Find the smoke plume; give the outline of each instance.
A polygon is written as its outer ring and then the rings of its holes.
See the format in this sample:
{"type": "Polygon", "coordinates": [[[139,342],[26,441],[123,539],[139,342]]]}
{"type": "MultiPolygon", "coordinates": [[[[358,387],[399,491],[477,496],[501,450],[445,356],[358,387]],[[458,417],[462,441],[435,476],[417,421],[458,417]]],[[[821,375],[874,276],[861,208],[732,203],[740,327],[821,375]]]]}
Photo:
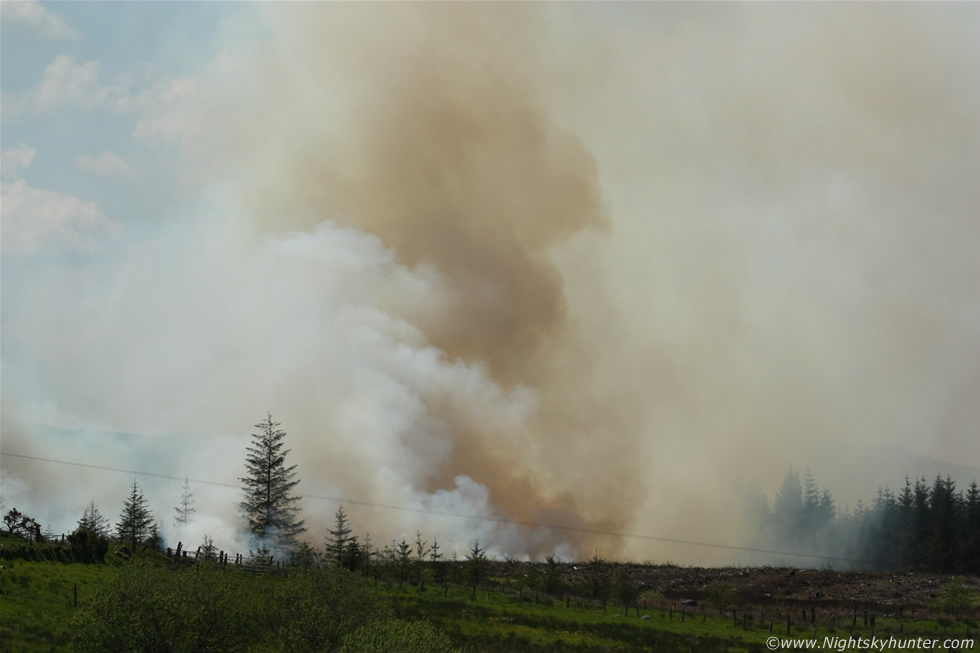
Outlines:
{"type": "MultiPolygon", "coordinates": [[[[205,141],[182,143],[189,181],[203,198],[171,217],[155,238],[130,246],[114,267],[87,266],[85,275],[31,282],[73,309],[73,322],[63,317],[64,305],[32,304],[4,331],[4,354],[31,383],[4,393],[4,449],[36,454],[51,442],[27,423],[48,422],[144,434],[194,433],[186,448],[151,458],[136,443],[118,465],[168,465],[173,475],[232,481],[243,471],[245,437],[268,409],[288,433],[305,494],[408,507],[420,513],[348,504],[354,527],[384,541],[420,530],[459,550],[477,538],[499,555],[619,556],[698,563],[747,560],[739,553],[603,535],[603,531],[738,545],[747,533],[733,497],[752,481],[772,490],[790,464],[811,468],[846,503],[898,482],[922,459],[980,467],[975,441],[980,344],[980,266],[977,6],[965,5],[774,5],[296,4],[257,7],[270,36],[251,45],[237,67],[214,66],[202,81],[208,99],[193,107],[205,141]],[[434,516],[428,510],[559,526],[567,530],[434,516]]],[[[308,498],[303,505],[314,543],[323,536],[337,504],[308,498]]],[[[233,533],[235,493],[200,488],[199,495],[233,533]]],[[[29,488],[38,484],[33,466],[3,460],[29,488]]],[[[180,483],[153,496],[176,505],[180,483]]]]}

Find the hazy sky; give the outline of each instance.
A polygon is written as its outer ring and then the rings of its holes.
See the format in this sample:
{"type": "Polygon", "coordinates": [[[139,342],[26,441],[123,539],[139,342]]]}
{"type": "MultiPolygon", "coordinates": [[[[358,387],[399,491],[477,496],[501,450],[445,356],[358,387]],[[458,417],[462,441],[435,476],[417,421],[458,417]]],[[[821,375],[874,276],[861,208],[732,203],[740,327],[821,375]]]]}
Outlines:
{"type": "MultiPolygon", "coordinates": [[[[744,537],[732,498],[752,482],[771,492],[790,464],[809,469],[846,504],[910,475],[952,472],[962,484],[980,473],[980,6],[972,3],[782,4],[703,3],[477,4],[50,3],[3,1],[0,142],[2,150],[2,451],[235,484],[251,427],[271,411],[290,435],[303,493],[430,510],[736,545],[744,537]]],[[[499,554],[590,553],[690,563],[739,561],[739,553],[352,506],[353,525],[384,542],[421,528],[460,550],[477,536],[499,554]]],[[[5,457],[0,460],[4,499],[67,530],[92,499],[114,518],[132,476],[5,457]]],[[[198,486],[200,523],[190,537],[233,537],[235,490],[198,486]]],[[[144,479],[157,514],[167,520],[181,492],[178,482],[144,479]]],[[[319,543],[337,504],[308,498],[303,507],[319,543]]]]}

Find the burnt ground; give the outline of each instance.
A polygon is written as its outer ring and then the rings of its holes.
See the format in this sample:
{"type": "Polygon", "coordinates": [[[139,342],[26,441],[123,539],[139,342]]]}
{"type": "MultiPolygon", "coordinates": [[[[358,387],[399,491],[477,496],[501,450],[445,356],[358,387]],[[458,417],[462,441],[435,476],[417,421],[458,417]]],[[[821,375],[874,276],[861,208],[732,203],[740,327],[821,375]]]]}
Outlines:
{"type": "MultiPolygon", "coordinates": [[[[866,610],[879,615],[925,616],[934,612],[937,600],[943,596],[943,587],[959,577],[974,596],[980,595],[980,577],[948,574],[907,572],[851,571],[763,567],[747,568],[709,568],[607,563],[607,572],[614,574],[623,567],[643,592],[643,596],[651,607],[675,606],[679,610],[685,604],[700,611],[702,607],[718,610],[776,607],[784,611],[815,610],[829,614],[847,614],[866,610]]],[[[584,563],[562,564],[563,581],[568,586],[583,586],[587,580],[587,568],[584,563]]],[[[980,618],[980,611],[975,607],[963,617],[980,618]]],[[[507,572],[501,567],[501,576],[507,572]]]]}

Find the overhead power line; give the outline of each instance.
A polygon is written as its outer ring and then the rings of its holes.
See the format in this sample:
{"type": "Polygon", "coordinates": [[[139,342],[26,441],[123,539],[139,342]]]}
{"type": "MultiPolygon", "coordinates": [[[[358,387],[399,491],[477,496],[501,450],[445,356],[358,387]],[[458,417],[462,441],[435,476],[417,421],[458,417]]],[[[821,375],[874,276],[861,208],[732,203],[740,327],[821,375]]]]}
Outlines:
{"type": "MultiPolygon", "coordinates": [[[[303,498],[427,515],[488,522],[532,528],[541,528],[578,533],[709,548],[830,561],[863,564],[870,564],[870,561],[831,556],[756,548],[699,541],[588,528],[518,520],[508,518],[469,514],[360,500],[344,497],[339,497],[311,494],[302,494],[303,498]]],[[[240,485],[217,481],[182,477],[138,470],[131,470],[79,462],[67,461],[0,451],[0,457],[16,458],[46,463],[57,464],[157,478],[239,489],[240,485]]]]}

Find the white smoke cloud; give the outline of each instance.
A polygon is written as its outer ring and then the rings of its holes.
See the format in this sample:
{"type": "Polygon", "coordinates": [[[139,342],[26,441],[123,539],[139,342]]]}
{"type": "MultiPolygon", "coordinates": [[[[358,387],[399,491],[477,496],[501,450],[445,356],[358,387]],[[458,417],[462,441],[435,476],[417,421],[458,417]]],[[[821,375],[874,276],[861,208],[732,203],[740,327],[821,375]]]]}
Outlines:
{"type": "MultiPolygon", "coordinates": [[[[68,455],[109,465],[236,483],[250,427],[271,411],[287,431],[305,494],[507,519],[499,495],[520,495],[527,477],[550,499],[572,497],[586,526],[607,510],[627,532],[738,544],[745,526],[727,499],[750,479],[772,488],[790,464],[811,468],[845,503],[903,478],[918,455],[980,467],[975,445],[980,327],[978,197],[978,55],[969,6],[843,6],[639,5],[508,8],[423,6],[396,9],[411,15],[403,34],[384,28],[383,8],[270,7],[277,37],[254,47],[246,64],[176,85],[162,110],[132,101],[146,142],[179,143],[190,167],[226,184],[144,242],[132,241],[112,264],[81,261],[28,282],[25,289],[47,301],[25,305],[4,329],[4,366],[18,375],[18,388],[4,387],[4,420],[14,410],[36,421],[155,435],[188,432],[198,437],[167,457],[147,458],[148,445],[117,451],[68,448],[68,455]],[[462,285],[425,256],[409,265],[383,229],[356,228],[365,217],[318,210],[340,196],[348,209],[381,212],[413,199],[411,184],[367,184],[362,197],[342,183],[371,162],[388,160],[365,147],[379,122],[395,140],[418,124],[378,118],[406,80],[391,74],[393,53],[410,57],[431,35],[439,60],[478,70],[531,79],[540,96],[526,104],[562,128],[517,133],[576,134],[596,160],[608,231],[578,232],[544,252],[565,299],[560,328],[543,337],[542,354],[528,361],[540,383],[501,383],[479,356],[453,358],[435,346],[431,334],[456,317],[462,285]],[[450,469],[472,431],[481,434],[484,452],[513,462],[513,474],[479,482],[480,460],[450,469]],[[473,39],[449,38],[457,21],[473,39]]],[[[573,541],[508,524],[433,516],[347,505],[357,532],[370,531],[377,546],[420,529],[461,553],[476,537],[494,552],[516,556],[573,541]]],[[[468,190],[448,162],[435,185],[453,202],[467,190],[490,197],[535,186],[513,176],[514,158],[474,155],[459,165],[489,172],[468,190]]],[[[195,487],[201,521],[181,537],[215,536],[220,548],[236,546],[235,489],[195,487]]],[[[623,554],[679,562],[731,561],[733,554],[634,541],[623,554]]],[[[460,85],[464,118],[497,127],[475,75],[460,85]]],[[[76,497],[75,514],[93,497],[115,510],[130,478],[112,487],[88,472],[77,475],[101,495],[76,497]]],[[[313,543],[321,542],[336,503],[309,498],[303,505],[313,543]]],[[[24,425],[4,431],[4,449],[43,450],[46,437],[24,425]]],[[[152,483],[154,507],[161,515],[179,500],[180,482],[152,483]]],[[[15,468],[4,458],[5,476],[37,488],[41,466],[15,468]]],[[[395,160],[385,172],[423,169],[432,147],[395,160]]],[[[51,92],[23,105],[37,110],[71,94],[51,92]]],[[[77,65],[62,77],[92,87],[77,65]]],[[[503,143],[522,142],[505,129],[503,143]]]]}
{"type": "MultiPolygon", "coordinates": [[[[324,223],[309,231],[264,240],[255,250],[231,245],[220,220],[180,230],[180,244],[170,240],[134,248],[121,263],[86,291],[88,302],[75,299],[76,287],[58,284],[33,288],[49,299],[22,318],[25,325],[66,323],[55,315],[71,305],[73,328],[52,328],[44,338],[31,329],[8,328],[4,338],[14,366],[30,360],[39,372],[34,382],[59,401],[45,411],[53,426],[79,426],[78,420],[62,421],[61,415],[97,416],[102,428],[144,435],[193,432],[203,437],[167,460],[141,455],[139,446],[106,459],[104,448],[78,452],[78,459],[91,463],[236,484],[243,471],[246,437],[268,409],[284,424],[301,477],[300,493],[392,503],[412,507],[451,505],[463,514],[490,515],[494,511],[472,482],[434,497],[421,489],[433,471],[445,463],[452,445],[447,425],[426,407],[434,402],[449,402],[473,421],[498,423],[500,430],[518,429],[534,410],[534,393],[528,388],[501,389],[480,366],[445,359],[406,318],[441,309],[438,275],[426,268],[406,269],[375,237],[324,223]]],[[[217,490],[222,499],[198,510],[204,522],[190,530],[199,539],[203,529],[226,541],[238,528],[234,491],[217,490]]],[[[307,500],[305,506],[314,542],[320,542],[337,504],[307,500]]],[[[3,449],[32,455],[44,450],[42,434],[10,430],[3,449]]],[[[150,482],[155,511],[167,517],[178,496],[170,482],[150,482]]],[[[369,521],[414,532],[414,515],[380,514],[369,521]]],[[[99,491],[103,505],[114,506],[111,492],[99,491]]],[[[76,511],[93,498],[78,495],[76,511]]],[[[200,502],[211,488],[196,489],[200,502]]],[[[46,413],[33,409],[34,423],[46,413]]]]}

